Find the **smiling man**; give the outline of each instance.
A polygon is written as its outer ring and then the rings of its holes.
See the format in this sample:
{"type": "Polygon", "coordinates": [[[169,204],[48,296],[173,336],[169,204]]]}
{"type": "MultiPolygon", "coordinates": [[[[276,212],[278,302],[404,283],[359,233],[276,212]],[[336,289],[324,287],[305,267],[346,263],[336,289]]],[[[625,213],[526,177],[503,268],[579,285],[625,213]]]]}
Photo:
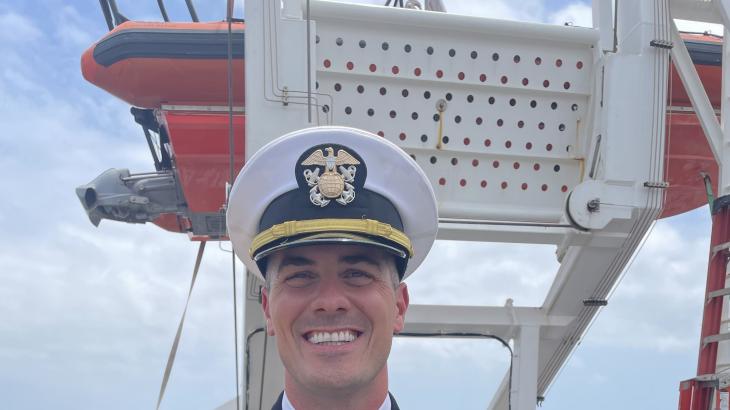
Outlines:
{"type": "Polygon", "coordinates": [[[228,230],[235,250],[250,272],[263,280],[262,305],[268,334],[276,337],[277,348],[285,368],[284,390],[272,409],[321,410],[328,409],[351,410],[399,409],[388,389],[387,359],[391,349],[393,335],[402,330],[409,301],[407,287],[403,280],[419,266],[432,246],[438,225],[436,200],[430,183],[416,162],[393,143],[368,132],[345,127],[317,127],[291,133],[271,142],[251,157],[239,175],[232,190],[227,215],[228,230]]]}

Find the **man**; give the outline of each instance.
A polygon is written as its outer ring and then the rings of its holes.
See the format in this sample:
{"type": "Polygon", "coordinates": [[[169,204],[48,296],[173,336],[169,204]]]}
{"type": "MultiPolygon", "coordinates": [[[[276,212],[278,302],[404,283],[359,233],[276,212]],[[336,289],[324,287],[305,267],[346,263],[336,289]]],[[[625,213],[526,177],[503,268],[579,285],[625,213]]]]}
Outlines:
{"type": "Polygon", "coordinates": [[[262,305],[268,334],[276,337],[277,348],[285,368],[284,390],[273,408],[285,410],[344,409],[356,410],[399,409],[395,400],[388,392],[387,358],[391,348],[393,334],[402,330],[409,299],[405,278],[423,261],[435,238],[437,227],[437,207],[431,184],[416,162],[395,145],[373,134],[345,127],[316,127],[288,134],[266,145],[248,161],[232,189],[227,218],[229,232],[234,248],[251,273],[263,280],[262,305]]]}

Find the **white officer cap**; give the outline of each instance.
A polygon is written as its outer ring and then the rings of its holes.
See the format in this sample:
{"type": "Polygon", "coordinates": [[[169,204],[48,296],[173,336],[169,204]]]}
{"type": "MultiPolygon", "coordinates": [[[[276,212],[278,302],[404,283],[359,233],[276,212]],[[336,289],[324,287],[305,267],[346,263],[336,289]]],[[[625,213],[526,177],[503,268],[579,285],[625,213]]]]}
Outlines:
{"type": "Polygon", "coordinates": [[[407,277],[423,262],[435,239],[438,227],[437,203],[431,184],[417,163],[396,145],[374,134],[358,129],[343,127],[315,127],[289,133],[267,144],[251,157],[240,172],[231,191],[226,219],[229,235],[235,252],[251,272],[263,280],[266,257],[279,250],[290,247],[319,244],[348,243],[380,247],[395,254],[401,280],[407,277]]]}

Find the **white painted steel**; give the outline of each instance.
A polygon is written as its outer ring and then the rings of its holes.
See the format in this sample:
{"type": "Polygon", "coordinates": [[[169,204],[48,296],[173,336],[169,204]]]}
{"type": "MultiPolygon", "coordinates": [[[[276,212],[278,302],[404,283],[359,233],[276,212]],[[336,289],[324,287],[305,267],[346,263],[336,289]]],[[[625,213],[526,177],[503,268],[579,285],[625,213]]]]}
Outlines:
{"type": "Polygon", "coordinates": [[[670,2],[672,17],[678,19],[700,21],[718,24],[723,24],[722,17],[717,12],[712,0],[671,0],[670,2]]]}
{"type": "Polygon", "coordinates": [[[600,37],[599,42],[601,50],[605,52],[614,50],[613,6],[613,0],[593,0],[593,5],[592,10],[593,16],[593,27],[599,30],[600,37]]]}
{"type": "Polygon", "coordinates": [[[716,160],[722,159],[722,142],[723,138],[721,129],[713,108],[706,93],[684,43],[680,36],[675,24],[672,21],[672,39],[673,47],[671,52],[673,61],[678,73],[697,115],[709,145],[716,160]]]}
{"type": "MultiPolygon", "coordinates": [[[[725,159],[730,159],[730,132],[727,119],[730,114],[730,72],[730,64],[722,64],[721,103],[721,152],[721,160],[718,161],[720,178],[718,185],[719,189],[718,197],[730,194],[730,164],[726,163],[725,159]]],[[[720,341],[718,347],[716,366],[716,373],[730,371],[730,341],[720,341]]],[[[723,19],[724,27],[724,39],[728,38],[730,23],[730,0],[719,0],[714,3],[723,19]]],[[[730,326],[726,325],[730,322],[730,304],[727,296],[723,298],[720,333],[730,333],[730,326]]],[[[722,62],[730,61],[730,47],[724,40],[722,50],[722,62]]],[[[726,275],[725,288],[730,287],[730,275],[726,275]]]]}
{"type": "Polygon", "coordinates": [[[331,110],[334,123],[368,130],[381,135],[402,147],[425,170],[439,199],[439,215],[444,217],[557,223],[561,220],[566,194],[584,178],[584,159],[575,153],[585,131],[583,127],[593,85],[593,49],[584,41],[597,39],[592,30],[535,24],[527,25],[475,18],[379,7],[352,7],[338,3],[312,2],[312,17],[317,20],[317,77],[320,93],[331,96],[332,104],[324,108],[331,110]],[[439,100],[446,104],[442,113],[437,106],[439,100]],[[566,41],[573,34],[578,40],[566,41]]]}
{"type": "MultiPolygon", "coordinates": [[[[730,159],[730,131],[728,131],[727,123],[728,115],[730,115],[730,85],[730,64],[722,64],[721,101],[721,124],[722,136],[720,140],[722,143],[721,153],[723,161],[718,161],[720,168],[719,195],[721,196],[730,194],[730,164],[724,163],[724,159],[730,159]]],[[[730,27],[730,0],[717,0],[715,3],[723,18],[725,28],[723,34],[728,35],[728,27],[730,27]]],[[[724,62],[730,61],[730,48],[724,40],[722,51],[722,57],[724,62]]]]}
{"type": "Polygon", "coordinates": [[[486,306],[420,305],[410,305],[407,314],[407,322],[403,331],[421,333],[439,333],[472,332],[491,334],[508,340],[518,336],[515,331],[524,326],[540,327],[546,332],[553,332],[569,325],[574,318],[570,316],[548,315],[540,308],[532,307],[486,306]]]}
{"type": "MultiPolygon", "coordinates": [[[[583,299],[607,299],[637,247],[661,209],[663,193],[643,184],[663,182],[664,122],[669,51],[648,46],[652,40],[669,41],[667,6],[662,0],[619,3],[618,53],[601,53],[614,28],[606,22],[599,24],[600,30],[502,21],[465,16],[311,0],[312,36],[307,44],[306,21],[282,17],[276,1],[246,0],[247,155],[279,135],[311,125],[307,119],[308,100],[316,110],[311,124],[349,125],[381,133],[414,156],[432,180],[440,202],[440,217],[459,219],[461,223],[441,223],[440,238],[556,244],[561,267],[541,308],[413,306],[405,329],[481,329],[512,336],[522,351],[521,374],[514,383],[520,409],[534,409],[537,396],[544,394],[598,312],[598,308],[583,305],[583,299]],[[593,197],[600,199],[598,214],[588,215],[582,210],[593,197]],[[307,48],[311,54],[311,100],[307,94],[307,48]],[[571,215],[591,231],[579,231],[569,226],[571,215]],[[565,213],[566,196],[574,191],[570,215],[565,213]],[[439,125],[450,141],[439,143],[439,125]],[[541,317],[520,317],[539,309],[541,317]],[[436,106],[439,99],[445,100],[445,107],[436,106]]],[[[272,364],[266,370],[264,404],[281,388],[281,366],[272,364]]],[[[246,332],[262,324],[258,302],[252,299],[246,303],[246,332]]],[[[506,379],[489,407],[506,410],[506,379]]],[[[252,355],[260,358],[263,346],[252,344],[252,355]]],[[[262,387],[252,375],[252,392],[262,387]]],[[[598,2],[605,18],[608,2],[598,2]]],[[[297,8],[288,0],[289,11],[297,8]]]]}
{"type": "Polygon", "coordinates": [[[540,342],[540,328],[536,326],[521,326],[519,338],[515,340],[515,353],[514,374],[512,384],[512,409],[519,410],[533,410],[537,407],[538,387],[537,383],[538,369],[538,361],[540,342]]]}

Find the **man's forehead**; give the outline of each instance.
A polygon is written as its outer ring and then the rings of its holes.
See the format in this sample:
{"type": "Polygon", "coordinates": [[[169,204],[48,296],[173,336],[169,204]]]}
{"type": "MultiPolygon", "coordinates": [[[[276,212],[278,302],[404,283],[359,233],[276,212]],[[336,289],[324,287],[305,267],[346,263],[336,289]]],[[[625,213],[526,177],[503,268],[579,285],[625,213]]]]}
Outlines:
{"type": "Polygon", "coordinates": [[[320,262],[331,262],[335,259],[341,263],[374,263],[379,265],[386,261],[389,255],[383,250],[374,247],[352,244],[354,245],[315,245],[287,248],[277,252],[270,256],[270,263],[279,264],[286,262],[299,265],[304,264],[316,264],[320,262]]]}

